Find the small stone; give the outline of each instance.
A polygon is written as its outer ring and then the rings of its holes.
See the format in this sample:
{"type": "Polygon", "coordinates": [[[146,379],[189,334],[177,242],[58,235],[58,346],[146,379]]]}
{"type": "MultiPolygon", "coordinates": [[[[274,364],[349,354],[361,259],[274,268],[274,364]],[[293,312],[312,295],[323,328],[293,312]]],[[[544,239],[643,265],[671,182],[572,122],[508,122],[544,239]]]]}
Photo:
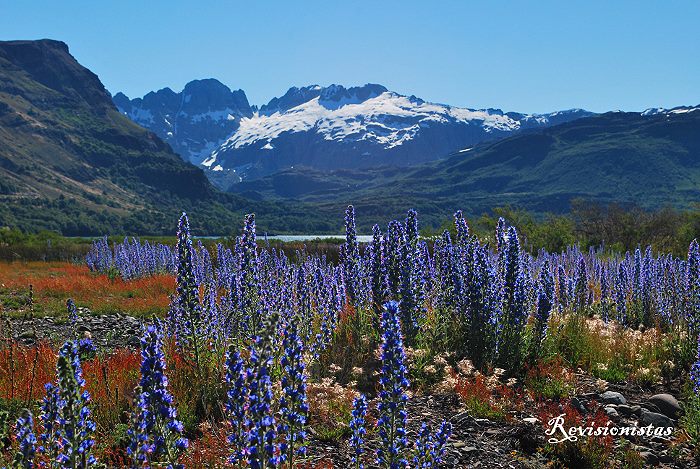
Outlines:
{"type": "Polygon", "coordinates": [[[80,332],[90,332],[90,328],[85,325],[81,325],[76,329],[80,332]]]}
{"type": "Polygon", "coordinates": [[[681,412],[681,408],[676,398],[672,395],[665,393],[657,394],[649,398],[648,402],[655,405],[659,410],[663,414],[670,418],[675,420],[679,417],[681,412]]]}
{"type": "Polygon", "coordinates": [[[539,423],[540,421],[538,418],[534,417],[525,417],[527,418],[523,418],[523,422],[530,424],[534,424],[532,425],[539,423]]]}
{"type": "Polygon", "coordinates": [[[632,405],[631,408],[632,414],[639,417],[641,414],[641,406],[637,405],[632,405]]]}
{"type": "Polygon", "coordinates": [[[610,419],[615,420],[619,419],[621,417],[620,416],[616,408],[609,406],[604,408],[604,410],[606,414],[610,419]]]}
{"type": "Polygon", "coordinates": [[[604,404],[616,404],[614,405],[626,404],[627,402],[623,395],[621,393],[613,391],[607,391],[599,395],[604,404]]]}
{"type": "Polygon", "coordinates": [[[626,404],[616,405],[616,410],[621,414],[625,416],[629,416],[633,414],[632,407],[626,404]]]}
{"type": "Polygon", "coordinates": [[[647,465],[654,466],[658,464],[659,460],[659,459],[653,452],[649,451],[644,451],[639,453],[639,454],[644,460],[647,465]]]}
{"type": "Polygon", "coordinates": [[[36,334],[34,330],[30,329],[29,330],[23,331],[19,336],[20,339],[32,339],[36,338],[36,334]]]}
{"type": "Polygon", "coordinates": [[[672,420],[666,416],[662,414],[654,412],[651,412],[645,409],[642,409],[641,414],[641,420],[644,425],[652,425],[656,427],[674,427],[674,424],[672,420]]]}
{"type": "Polygon", "coordinates": [[[571,404],[575,409],[581,413],[586,413],[587,409],[585,407],[577,397],[572,397],[570,403],[571,401],[571,404]]]}

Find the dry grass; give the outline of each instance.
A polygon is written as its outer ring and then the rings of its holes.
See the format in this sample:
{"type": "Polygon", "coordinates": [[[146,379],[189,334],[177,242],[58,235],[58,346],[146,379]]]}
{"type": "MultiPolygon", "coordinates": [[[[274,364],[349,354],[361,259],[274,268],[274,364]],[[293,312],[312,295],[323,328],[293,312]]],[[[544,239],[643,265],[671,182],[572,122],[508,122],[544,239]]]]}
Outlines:
{"type": "Polygon", "coordinates": [[[62,262],[16,262],[12,263],[0,262],[0,299],[6,311],[11,314],[23,314],[28,309],[29,285],[32,285],[34,294],[34,309],[37,314],[57,316],[65,315],[65,300],[72,297],[78,306],[87,307],[94,313],[99,314],[118,312],[139,316],[164,313],[169,303],[169,296],[175,289],[175,278],[170,275],[160,275],[128,281],[119,278],[111,279],[106,276],[93,273],[85,266],[62,262]]]}

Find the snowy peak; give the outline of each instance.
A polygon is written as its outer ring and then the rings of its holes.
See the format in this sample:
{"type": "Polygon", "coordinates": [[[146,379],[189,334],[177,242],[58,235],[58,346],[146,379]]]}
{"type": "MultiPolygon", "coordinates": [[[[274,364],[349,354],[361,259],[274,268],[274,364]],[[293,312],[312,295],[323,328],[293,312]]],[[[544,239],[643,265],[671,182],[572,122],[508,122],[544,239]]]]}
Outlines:
{"type": "Polygon", "coordinates": [[[346,104],[358,104],[378,96],[388,91],[384,86],[376,84],[367,84],[363,86],[346,88],[341,85],[333,84],[321,90],[319,97],[319,103],[329,108],[337,108],[346,104]]]}
{"type": "Polygon", "coordinates": [[[252,116],[241,119],[240,127],[201,164],[217,172],[232,170],[237,178],[255,177],[297,164],[323,169],[356,168],[390,164],[405,166],[443,157],[463,146],[470,146],[480,142],[504,137],[524,129],[544,127],[593,114],[579,109],[543,115],[529,115],[517,113],[505,113],[498,109],[475,110],[427,102],[414,96],[407,96],[392,92],[382,85],[374,84],[348,88],[335,84],[325,87],[315,85],[299,88],[290,88],[284,96],[272,100],[252,116]]]}
{"type": "Polygon", "coordinates": [[[259,114],[263,115],[271,115],[277,112],[283,112],[295,107],[317,97],[319,97],[323,88],[318,85],[313,85],[300,88],[292,87],[281,97],[275,97],[266,105],[261,106],[259,114]]]}
{"type": "Polygon", "coordinates": [[[322,87],[318,85],[312,85],[299,88],[295,87],[290,88],[282,97],[275,97],[266,105],[261,106],[259,114],[269,116],[277,112],[282,113],[308,102],[316,98],[320,104],[329,109],[336,109],[341,106],[347,104],[356,104],[378,96],[383,93],[388,91],[384,86],[376,84],[367,84],[362,86],[347,88],[341,85],[333,84],[326,87],[322,87]]]}
{"type": "Polygon", "coordinates": [[[669,115],[679,114],[683,114],[700,110],[700,105],[695,106],[681,106],[669,109],[661,108],[651,108],[647,109],[640,114],[643,116],[650,116],[662,114],[669,115]]]}
{"type": "Polygon", "coordinates": [[[453,152],[482,142],[503,138],[526,129],[541,128],[592,115],[587,111],[575,109],[546,114],[525,114],[494,109],[470,109],[428,102],[415,96],[407,96],[391,91],[379,84],[346,87],[340,84],[293,87],[259,108],[251,107],[243,91],[232,91],[216,79],[192,80],[179,94],[167,88],[131,100],[120,92],[114,96],[114,102],[123,113],[160,136],[185,158],[216,173],[217,180],[230,173],[231,180],[260,177],[294,165],[304,165],[320,169],[358,168],[385,165],[407,166],[444,157],[453,152]]]}
{"type": "Polygon", "coordinates": [[[112,99],[119,110],[137,123],[151,130],[168,143],[186,160],[198,164],[213,151],[238,128],[241,118],[250,117],[254,114],[243,90],[233,91],[216,79],[204,79],[188,82],[182,91],[177,93],[169,88],[147,93],[143,98],[130,99],[120,91],[112,99]]]}

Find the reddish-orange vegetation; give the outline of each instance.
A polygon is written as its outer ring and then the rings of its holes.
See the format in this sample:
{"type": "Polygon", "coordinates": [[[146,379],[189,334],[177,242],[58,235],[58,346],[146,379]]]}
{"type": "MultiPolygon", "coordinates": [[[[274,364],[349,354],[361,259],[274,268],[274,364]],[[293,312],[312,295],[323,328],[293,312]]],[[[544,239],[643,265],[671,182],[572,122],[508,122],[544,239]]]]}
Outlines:
{"type": "Polygon", "coordinates": [[[210,423],[206,422],[198,426],[202,436],[191,442],[190,449],[186,454],[183,460],[185,467],[226,467],[230,451],[227,440],[229,430],[225,425],[217,426],[212,426],[210,423]]]}
{"type": "Polygon", "coordinates": [[[513,388],[501,383],[494,379],[489,379],[481,374],[471,377],[465,378],[457,375],[453,371],[453,377],[456,381],[455,387],[455,391],[460,397],[468,410],[476,416],[492,419],[503,420],[510,420],[511,416],[508,412],[509,410],[521,408],[523,403],[519,401],[513,388]]]}
{"type": "MultiPolygon", "coordinates": [[[[82,367],[87,389],[99,414],[95,415],[96,421],[108,427],[121,421],[121,413],[130,407],[133,390],[137,383],[139,375],[140,355],[138,351],[126,349],[117,350],[83,361],[82,367]]],[[[56,350],[43,341],[39,345],[30,347],[15,343],[0,348],[0,399],[22,401],[27,403],[41,399],[45,395],[44,384],[55,381],[56,350]]]]}
{"type": "Polygon", "coordinates": [[[0,348],[0,398],[27,403],[44,396],[44,384],[53,380],[55,372],[56,353],[48,344],[42,343],[36,347],[27,347],[15,345],[0,348]]]}
{"type": "MultiPolygon", "coordinates": [[[[124,449],[115,442],[115,428],[120,424],[128,423],[129,413],[132,406],[133,392],[139,378],[140,355],[138,351],[126,349],[120,349],[83,361],[82,366],[87,389],[91,397],[91,409],[93,418],[97,425],[98,440],[97,454],[103,462],[108,462],[110,467],[120,467],[125,461],[124,449]]],[[[6,343],[0,349],[0,400],[20,404],[34,409],[45,395],[45,383],[55,382],[55,368],[57,357],[57,351],[45,342],[32,347],[14,343],[6,343]]]]}
{"type": "Polygon", "coordinates": [[[94,417],[107,430],[119,423],[124,421],[124,416],[132,406],[133,392],[139,378],[140,356],[138,352],[127,349],[118,349],[106,355],[83,361],[83,372],[86,382],[86,387],[89,392],[94,403],[94,417]]]}
{"type": "Polygon", "coordinates": [[[105,275],[90,272],[87,266],[62,262],[26,262],[4,263],[0,262],[0,292],[4,297],[17,299],[13,303],[18,310],[24,307],[30,284],[33,288],[35,309],[40,313],[53,314],[65,312],[65,302],[67,298],[73,298],[77,305],[86,307],[96,313],[122,312],[137,315],[157,314],[165,311],[169,303],[169,297],[175,289],[175,278],[170,275],[159,275],[127,281],[117,278],[112,279],[105,275]]]}

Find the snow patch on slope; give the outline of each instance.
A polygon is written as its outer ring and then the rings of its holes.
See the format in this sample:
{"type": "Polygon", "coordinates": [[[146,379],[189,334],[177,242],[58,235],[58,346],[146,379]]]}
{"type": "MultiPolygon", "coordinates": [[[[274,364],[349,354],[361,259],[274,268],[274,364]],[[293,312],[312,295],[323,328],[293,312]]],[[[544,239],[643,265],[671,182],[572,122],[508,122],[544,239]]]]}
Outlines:
{"type": "Polygon", "coordinates": [[[226,142],[204,162],[204,166],[211,166],[221,151],[242,148],[264,139],[267,143],[261,149],[270,149],[271,141],[287,133],[314,131],[325,140],[342,142],[367,141],[388,149],[402,145],[414,139],[421,129],[437,124],[461,123],[481,126],[486,132],[501,131],[513,131],[520,128],[520,122],[506,115],[488,110],[473,110],[425,102],[417,98],[404,96],[388,91],[363,99],[353,95],[341,95],[337,100],[331,99],[338,91],[330,87],[324,89],[321,95],[288,110],[267,115],[256,113],[251,117],[240,119],[240,126],[226,142]]]}

